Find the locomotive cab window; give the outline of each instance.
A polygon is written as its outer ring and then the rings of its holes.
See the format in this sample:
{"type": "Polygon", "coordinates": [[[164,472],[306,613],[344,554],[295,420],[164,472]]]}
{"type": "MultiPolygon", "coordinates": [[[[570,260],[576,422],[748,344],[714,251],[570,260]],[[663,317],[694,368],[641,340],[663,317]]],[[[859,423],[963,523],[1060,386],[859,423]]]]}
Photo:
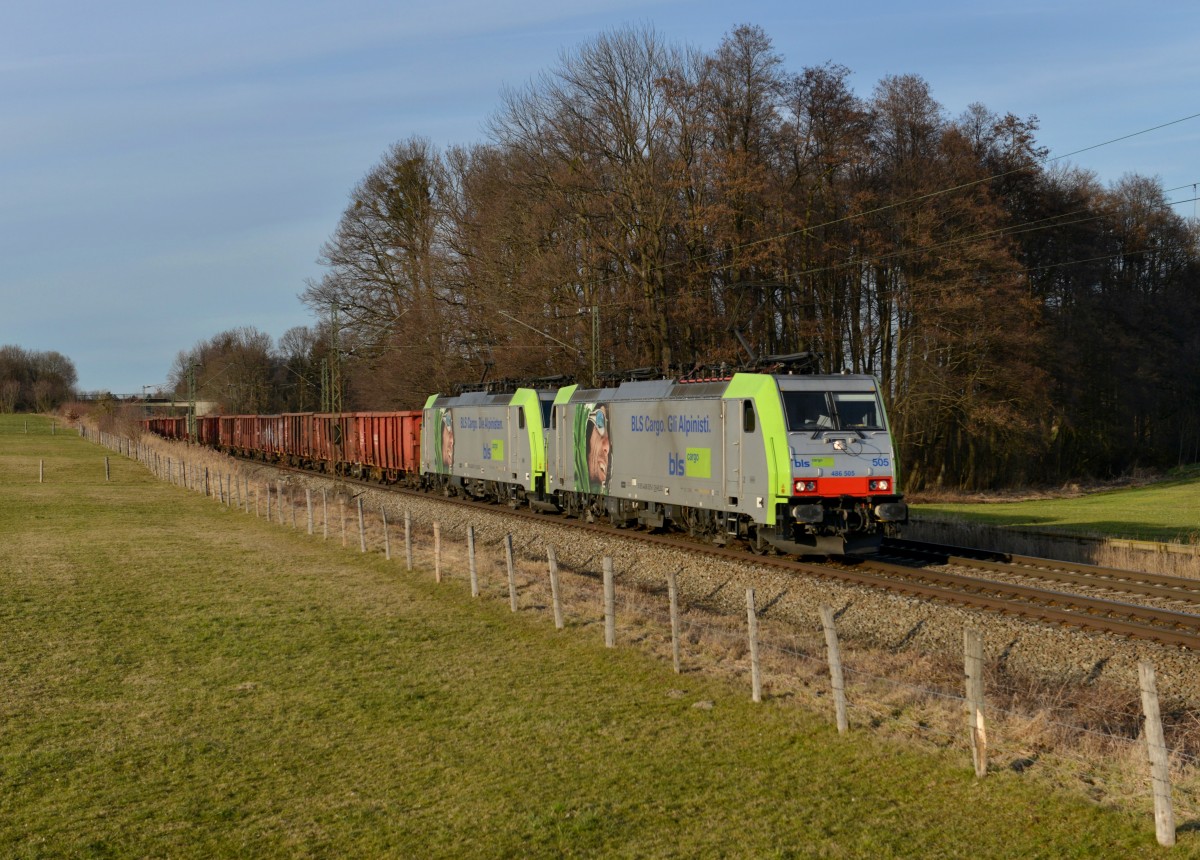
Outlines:
{"type": "Polygon", "coordinates": [[[756,425],[754,409],[752,401],[746,400],[743,404],[743,429],[745,433],[754,433],[756,425]]]}
{"type": "Polygon", "coordinates": [[[523,406],[518,407],[518,428],[522,430],[525,429],[526,425],[525,410],[523,406]]]}
{"type": "Polygon", "coordinates": [[[783,391],[782,394],[788,429],[792,431],[831,429],[835,427],[834,412],[830,406],[824,391],[783,391]]]}
{"type": "Polygon", "coordinates": [[[838,393],[834,392],[833,398],[840,426],[847,429],[872,430],[884,430],[876,397],[873,392],[838,393]]]}

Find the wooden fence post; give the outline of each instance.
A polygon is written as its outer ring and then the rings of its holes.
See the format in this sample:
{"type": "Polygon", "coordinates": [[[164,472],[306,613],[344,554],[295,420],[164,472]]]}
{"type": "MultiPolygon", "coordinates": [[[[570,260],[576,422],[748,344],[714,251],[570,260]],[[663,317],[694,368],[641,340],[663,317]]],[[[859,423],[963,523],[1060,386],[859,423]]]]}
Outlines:
{"type": "Polygon", "coordinates": [[[837,731],[844,735],[848,730],[847,707],[839,641],[837,636],[833,608],[827,605],[819,605],[819,612],[827,647],[828,661],[835,704],[837,731]]]}
{"type": "Polygon", "coordinates": [[[605,637],[606,647],[615,647],[615,590],[613,568],[613,559],[606,555],[603,559],[603,583],[604,605],[605,637]]]}
{"type": "Polygon", "coordinates": [[[1172,846],[1176,843],[1175,823],[1172,803],[1168,753],[1165,744],[1156,685],[1156,677],[1153,664],[1141,660],[1138,665],[1140,688],[1145,719],[1144,728],[1153,789],[1156,838],[1160,845],[1172,846]]]}
{"type": "Polygon", "coordinates": [[[357,497],[357,507],[358,521],[360,540],[360,553],[366,553],[366,547],[365,524],[362,495],[357,497]]]}
{"type": "Polygon", "coordinates": [[[440,523],[435,521],[433,526],[435,564],[435,582],[441,583],[441,532],[440,523]]]}
{"type": "Polygon", "coordinates": [[[964,629],[964,656],[966,703],[973,763],[976,776],[980,779],[987,774],[987,741],[984,712],[983,643],[982,634],[978,629],[964,629]]]}
{"type": "Polygon", "coordinates": [[[381,514],[385,555],[385,560],[391,561],[390,542],[388,528],[388,523],[385,509],[381,507],[381,514]]]}
{"type": "Polygon", "coordinates": [[[479,597],[479,590],[476,561],[475,534],[473,525],[469,525],[467,531],[468,556],[471,597],[479,597]]]}
{"type": "Polygon", "coordinates": [[[314,514],[311,488],[306,488],[305,492],[306,498],[307,524],[307,534],[311,537],[314,533],[314,514]]]}
{"type": "Polygon", "coordinates": [[[563,630],[564,622],[559,587],[559,576],[556,552],[553,546],[547,546],[547,552],[553,612],[556,629],[563,630]]]}
{"type": "Polygon", "coordinates": [[[272,497],[270,483],[268,482],[264,482],[264,486],[266,497],[266,504],[265,517],[268,522],[272,522],[271,501],[272,497]]]}
{"type": "Polygon", "coordinates": [[[406,509],[404,520],[404,531],[406,555],[406,564],[407,570],[411,572],[413,568],[413,551],[411,535],[411,513],[406,509]]]}
{"type": "Polygon", "coordinates": [[[106,482],[111,480],[110,462],[110,458],[107,456],[105,456],[105,476],[106,482]]]}
{"type": "Polygon", "coordinates": [[[515,613],[518,609],[517,593],[515,579],[512,536],[509,532],[505,537],[504,541],[506,558],[510,603],[510,610],[515,613]]]}
{"type": "Polygon", "coordinates": [[[677,574],[673,571],[667,576],[672,644],[673,667],[676,674],[681,673],[681,658],[680,625],[678,603],[677,574]]]}
{"type": "Polygon", "coordinates": [[[322,516],[323,522],[323,539],[328,540],[329,524],[327,495],[327,489],[322,487],[322,506],[323,512],[322,516]]]}
{"type": "Polygon", "coordinates": [[[761,677],[758,640],[758,626],[755,605],[755,592],[753,588],[748,588],[746,594],[747,617],[751,667],[752,701],[756,703],[761,702],[761,677]]]}

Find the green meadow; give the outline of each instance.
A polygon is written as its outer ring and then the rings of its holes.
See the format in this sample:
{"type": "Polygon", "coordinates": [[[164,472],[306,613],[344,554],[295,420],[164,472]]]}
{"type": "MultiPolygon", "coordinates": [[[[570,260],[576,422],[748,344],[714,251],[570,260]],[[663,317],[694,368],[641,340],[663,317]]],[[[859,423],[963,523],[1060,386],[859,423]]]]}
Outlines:
{"type": "Polygon", "coordinates": [[[1200,538],[1200,468],[1193,467],[1150,485],[1097,492],[1075,497],[1023,501],[958,504],[939,503],[914,505],[914,514],[919,517],[956,518],[989,525],[1024,529],[1061,531],[1079,535],[1140,540],[1194,543],[1200,538]]]}
{"type": "MultiPolygon", "coordinates": [[[[6,858],[197,857],[680,857],[1160,857],[1151,818],[1056,794],[1010,770],[976,780],[968,757],[921,753],[856,726],[843,738],[822,718],[778,698],[754,705],[746,689],[695,673],[681,675],[630,646],[607,650],[593,627],[556,631],[545,613],[510,613],[506,601],[472,600],[461,578],[438,585],[419,556],[417,570],[280,527],[155,480],[142,466],[63,431],[51,436],[48,419],[0,416],[0,855],[6,858]],[[112,457],[112,481],[104,481],[104,456],[112,457]]],[[[1185,827],[1170,857],[1197,856],[1200,839],[1185,827]]]]}

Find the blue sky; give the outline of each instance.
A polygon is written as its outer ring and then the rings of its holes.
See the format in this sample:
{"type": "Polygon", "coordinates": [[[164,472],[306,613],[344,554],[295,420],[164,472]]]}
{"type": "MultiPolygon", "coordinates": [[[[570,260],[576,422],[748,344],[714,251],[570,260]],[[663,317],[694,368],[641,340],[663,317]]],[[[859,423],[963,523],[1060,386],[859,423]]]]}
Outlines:
{"type": "MultiPolygon", "coordinates": [[[[75,361],[81,389],[131,393],[164,382],[177,352],[228,328],[253,325],[277,338],[290,327],[314,322],[296,296],[323,272],[316,262],[322,244],[334,229],[351,190],[393,142],[420,134],[441,147],[480,141],[504,85],[520,86],[557,63],[562,53],[620,25],[653,26],[668,42],[711,50],[738,24],[757,24],[770,35],[790,72],[831,61],[850,67],[855,91],[866,98],[883,75],[918,73],[951,117],[976,101],[999,113],[1040,117],[1039,141],[1057,157],[1200,112],[1200,4],[1015,0],[983,8],[960,2],[743,2],[556,0],[421,3],[374,0],[208,0],[202,4],[136,0],[1,0],[0,16],[0,343],[61,352],[75,361]]],[[[1200,176],[1199,118],[1071,156],[1069,162],[1093,170],[1107,183],[1132,173],[1159,177],[1174,200],[1190,201],[1200,176]]],[[[1191,218],[1195,204],[1183,201],[1176,211],[1191,218]]]]}

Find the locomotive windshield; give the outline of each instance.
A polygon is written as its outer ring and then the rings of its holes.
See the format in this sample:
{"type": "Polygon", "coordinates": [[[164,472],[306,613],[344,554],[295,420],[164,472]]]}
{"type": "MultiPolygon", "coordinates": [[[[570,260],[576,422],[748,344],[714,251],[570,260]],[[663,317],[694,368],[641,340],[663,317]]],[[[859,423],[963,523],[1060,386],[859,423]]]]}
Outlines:
{"type": "Polygon", "coordinates": [[[785,391],[782,394],[787,423],[790,431],[814,431],[835,429],[884,430],[876,395],[871,392],[785,391]]]}
{"type": "Polygon", "coordinates": [[[827,400],[826,391],[783,391],[782,394],[789,431],[829,429],[834,427],[833,411],[827,400]]]}
{"type": "Polygon", "coordinates": [[[851,393],[832,392],[832,398],[837,411],[840,427],[848,429],[877,430],[884,429],[880,416],[876,397],[874,393],[859,392],[851,393]]]}

